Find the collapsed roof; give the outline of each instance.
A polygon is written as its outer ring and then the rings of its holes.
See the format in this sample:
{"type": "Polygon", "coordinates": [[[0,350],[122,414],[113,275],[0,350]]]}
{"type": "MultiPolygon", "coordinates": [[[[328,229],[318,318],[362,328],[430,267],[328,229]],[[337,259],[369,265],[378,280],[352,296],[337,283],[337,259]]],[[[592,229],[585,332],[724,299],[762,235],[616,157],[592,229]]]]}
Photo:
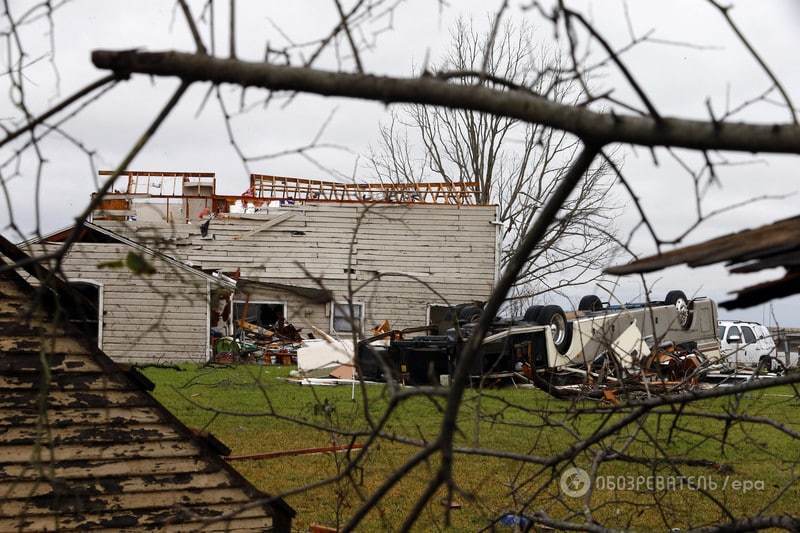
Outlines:
{"type": "MultiPolygon", "coordinates": [[[[220,215],[258,209],[273,202],[284,203],[372,203],[442,205],[479,205],[480,191],[478,182],[451,181],[447,182],[373,182],[351,183],[256,174],[251,174],[249,188],[240,195],[225,195],[217,193],[215,173],[206,172],[177,172],[124,170],[116,179],[112,189],[104,195],[93,215],[93,220],[162,220],[168,222],[182,222],[203,218],[209,214],[220,215]]],[[[114,171],[102,170],[100,176],[108,178],[114,175],[114,171]]]]}

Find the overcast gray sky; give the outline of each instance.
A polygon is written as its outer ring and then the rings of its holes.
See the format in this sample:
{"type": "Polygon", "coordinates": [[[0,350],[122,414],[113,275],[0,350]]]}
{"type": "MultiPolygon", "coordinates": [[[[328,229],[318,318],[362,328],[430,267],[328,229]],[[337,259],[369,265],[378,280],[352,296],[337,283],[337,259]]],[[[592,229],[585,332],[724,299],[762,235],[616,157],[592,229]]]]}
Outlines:
{"type": "MultiPolygon", "coordinates": [[[[732,106],[765,90],[770,83],[718,15],[704,0],[660,2],[630,0],[628,6],[636,34],[655,28],[655,37],[707,46],[703,49],[646,43],[623,56],[662,114],[707,119],[706,98],[721,112],[728,97],[732,106]]],[[[103,74],[91,66],[90,51],[99,48],[194,49],[182,17],[173,15],[173,2],[148,0],[133,2],[107,0],[102,2],[74,1],[55,14],[56,61],[63,96],[103,74]]],[[[322,141],[346,146],[350,151],[321,150],[313,154],[324,166],[347,175],[370,176],[363,157],[375,142],[379,124],[388,119],[388,108],[379,104],[301,95],[290,107],[258,108],[233,120],[236,132],[249,156],[307,144],[333,107],[338,109],[322,141]]],[[[207,87],[196,85],[132,165],[135,169],[215,171],[221,193],[238,194],[247,188],[248,177],[227,139],[218,106],[212,101],[198,118],[194,115],[207,87]]],[[[435,1],[410,0],[396,10],[391,30],[379,35],[376,48],[363,54],[364,66],[369,72],[408,75],[428,57],[436,59],[449,42],[449,30],[457,17],[468,17],[483,25],[498,2],[460,1],[441,8],[435,1]]],[[[97,153],[100,168],[114,167],[169,96],[177,82],[139,77],[120,85],[67,124],[67,131],[97,153]]],[[[662,150],[657,151],[657,167],[648,151],[620,147],[617,154],[662,237],[678,235],[694,218],[690,177],[662,150]]],[[[239,2],[237,49],[240,57],[261,61],[267,39],[276,46],[286,43],[275,26],[296,42],[318,37],[330,30],[337,16],[333,2],[239,2]]],[[[797,32],[800,10],[792,0],[763,2],[736,1],[733,16],[797,101],[800,73],[796,65],[797,32]]],[[[43,232],[66,226],[85,205],[95,185],[84,154],[56,136],[44,144],[47,163],[41,190],[41,227],[43,232]]],[[[732,154],[730,160],[749,164],[721,169],[722,187],[713,189],[704,204],[708,210],[762,194],[785,194],[797,191],[796,158],[785,156],[754,157],[732,154]]],[[[780,270],[757,275],[729,277],[721,266],[698,269],[675,268],[649,277],[656,282],[655,297],[673,288],[722,300],[730,290],[752,281],[781,275],[780,270]]],[[[689,242],[797,215],[797,197],[755,204],[715,218],[691,235],[689,242]]],[[[28,157],[19,176],[8,181],[15,218],[24,231],[33,231],[36,221],[33,205],[35,168],[28,157]]],[[[588,11],[611,42],[622,46],[629,38],[622,2],[606,0],[592,4],[588,11]]],[[[55,77],[48,61],[40,61],[27,70],[30,107],[39,112],[55,100],[55,77]]],[[[252,165],[253,172],[328,179],[332,175],[300,156],[287,156],[252,165]]],[[[786,121],[787,110],[765,103],[751,108],[738,118],[757,122],[786,121]]],[[[31,60],[48,51],[46,26],[37,25],[25,31],[31,60]]],[[[800,327],[796,297],[773,302],[780,323],[800,327]]],[[[611,72],[597,84],[615,88],[615,96],[635,101],[621,80],[611,72]]],[[[620,190],[624,208],[616,224],[622,232],[637,222],[631,204],[620,190]]],[[[764,306],[721,316],[769,321],[769,307],[764,306]]],[[[624,300],[641,296],[638,280],[624,280],[618,292],[624,300]]],[[[552,41],[552,27],[532,17],[543,44],[552,41]]],[[[655,251],[643,233],[633,243],[638,253],[655,251]]],[[[4,97],[0,117],[6,120],[20,117],[4,97]]],[[[22,13],[30,2],[11,1],[11,10],[22,13]]],[[[332,68],[335,60],[330,53],[317,66],[332,68]]],[[[524,15],[515,6],[506,16],[517,21],[524,15]]],[[[1,228],[9,222],[6,207],[0,210],[1,228]]],[[[685,154],[697,167],[702,163],[696,154],[685,154]]],[[[226,11],[219,5],[218,17],[225,24],[226,11]]],[[[248,91],[249,100],[256,100],[258,91],[248,91]]],[[[197,13],[204,2],[191,2],[197,13]]],[[[573,297],[592,289],[575,290],[573,297]]],[[[4,147],[3,160],[12,153],[4,147]]]]}

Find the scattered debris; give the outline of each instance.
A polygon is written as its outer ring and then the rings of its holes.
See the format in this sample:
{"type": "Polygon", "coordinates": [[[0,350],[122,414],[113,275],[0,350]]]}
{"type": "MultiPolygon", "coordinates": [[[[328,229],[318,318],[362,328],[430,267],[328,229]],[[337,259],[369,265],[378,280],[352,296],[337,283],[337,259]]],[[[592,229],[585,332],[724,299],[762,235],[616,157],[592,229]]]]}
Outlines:
{"type": "Polygon", "coordinates": [[[354,379],[356,375],[356,371],[354,365],[348,363],[336,367],[330,371],[329,376],[333,378],[340,379],[354,379]]]}
{"type": "MultiPolygon", "coordinates": [[[[231,306],[231,293],[216,293],[212,295],[211,312],[211,333],[213,338],[214,362],[227,364],[234,363],[257,363],[269,365],[291,365],[297,363],[297,351],[304,341],[301,335],[301,330],[279,315],[269,328],[250,322],[245,318],[240,318],[234,322],[237,330],[235,335],[231,335],[227,324],[230,318],[231,306]]],[[[240,313],[240,317],[248,317],[248,309],[250,302],[248,296],[240,313]]]]}
{"type": "Polygon", "coordinates": [[[528,531],[533,521],[525,515],[512,513],[507,513],[499,517],[498,524],[502,526],[517,529],[520,531],[528,531]]]}
{"type": "MultiPolygon", "coordinates": [[[[729,369],[721,352],[716,326],[716,304],[707,298],[687,299],[682,291],[671,291],[663,301],[605,306],[596,296],[584,296],[577,312],[567,313],[555,305],[529,307],[521,320],[498,319],[493,322],[471,371],[471,384],[489,387],[504,385],[539,387],[556,397],[566,399],[590,399],[615,405],[626,399],[713,386],[723,386],[749,379],[774,377],[770,367],[751,369],[729,369]]],[[[483,310],[479,301],[453,307],[437,325],[395,330],[386,319],[371,329],[372,336],[359,341],[355,348],[351,339],[338,339],[312,326],[313,338],[303,339],[299,329],[281,317],[269,327],[238,319],[238,337],[220,336],[215,345],[217,362],[251,361],[266,364],[298,364],[288,381],[307,386],[330,386],[393,381],[405,385],[428,385],[449,386],[451,375],[483,310]]],[[[249,297],[240,315],[246,317],[249,297]]]]}
{"type": "Polygon", "coordinates": [[[379,336],[384,333],[391,331],[391,327],[388,320],[384,320],[371,330],[373,336],[379,336]]]}
{"type": "Polygon", "coordinates": [[[452,499],[444,499],[440,501],[442,506],[452,510],[458,510],[462,508],[462,504],[452,499]]]}
{"type": "Polygon", "coordinates": [[[336,528],[322,525],[318,524],[311,524],[309,529],[310,533],[337,533],[339,530],[336,528]]]}
{"type": "Polygon", "coordinates": [[[361,384],[376,385],[381,384],[381,382],[362,380],[356,378],[352,379],[322,378],[314,378],[293,377],[289,378],[283,378],[288,382],[300,385],[309,386],[326,386],[349,385],[361,384]]]}
{"type": "MultiPolygon", "coordinates": [[[[775,376],[757,371],[726,373],[716,329],[716,305],[708,298],[687,299],[682,291],[671,291],[663,301],[613,306],[604,304],[594,295],[583,298],[577,312],[567,314],[558,306],[531,306],[521,320],[494,320],[472,368],[472,381],[484,387],[510,383],[514,385],[531,383],[558,398],[589,399],[615,404],[625,399],[711,386],[715,383],[775,376]]],[[[355,367],[363,378],[375,381],[393,380],[406,385],[447,385],[468,338],[480,317],[481,307],[473,304],[454,307],[449,328],[446,321],[428,334],[409,338],[382,325],[375,329],[376,336],[359,342],[355,367]],[[389,340],[377,345],[376,339],[389,340]]]]}

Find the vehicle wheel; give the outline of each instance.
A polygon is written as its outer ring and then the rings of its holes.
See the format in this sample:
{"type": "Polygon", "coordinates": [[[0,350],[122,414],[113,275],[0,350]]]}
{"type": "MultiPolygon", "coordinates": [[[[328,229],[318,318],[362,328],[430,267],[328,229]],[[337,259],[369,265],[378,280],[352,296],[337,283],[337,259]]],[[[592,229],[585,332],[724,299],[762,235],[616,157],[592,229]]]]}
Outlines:
{"type": "Polygon", "coordinates": [[[533,323],[537,322],[539,314],[543,306],[537,305],[532,305],[527,308],[523,316],[523,321],[528,322],[533,322],[533,323]]]}
{"type": "Polygon", "coordinates": [[[571,344],[572,330],[571,323],[567,321],[565,314],[561,307],[556,305],[549,305],[542,307],[536,321],[539,325],[548,325],[551,329],[554,343],[559,353],[564,354],[571,344]]]}
{"type": "Polygon", "coordinates": [[[589,311],[593,312],[602,310],[603,304],[599,297],[595,295],[587,295],[582,297],[579,303],[578,310],[583,311],[589,311]]]}
{"type": "Polygon", "coordinates": [[[479,321],[481,316],[482,311],[480,307],[474,306],[466,306],[460,310],[459,315],[459,319],[467,323],[471,323],[479,321]]]}
{"type": "Polygon", "coordinates": [[[667,305],[675,306],[678,316],[678,323],[683,329],[687,329],[690,327],[692,320],[692,314],[689,301],[684,292],[679,290],[674,290],[669,292],[668,292],[664,300],[667,305]]]}
{"type": "Polygon", "coordinates": [[[764,369],[768,372],[772,372],[773,362],[772,363],[772,358],[768,356],[762,356],[759,362],[759,368],[763,368],[764,369]]]}

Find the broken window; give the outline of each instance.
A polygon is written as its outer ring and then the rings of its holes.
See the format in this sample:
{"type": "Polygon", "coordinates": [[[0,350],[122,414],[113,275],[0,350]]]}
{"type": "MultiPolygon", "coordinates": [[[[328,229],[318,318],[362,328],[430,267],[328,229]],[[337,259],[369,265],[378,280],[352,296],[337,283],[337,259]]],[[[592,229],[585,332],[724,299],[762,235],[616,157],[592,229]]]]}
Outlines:
{"type": "Polygon", "coordinates": [[[251,324],[267,329],[272,329],[277,321],[286,317],[286,304],[283,302],[234,301],[234,323],[237,334],[239,329],[238,324],[242,319],[251,324]]]}
{"type": "Polygon", "coordinates": [[[354,329],[359,333],[363,331],[364,305],[361,303],[352,303],[353,313],[353,317],[350,316],[350,305],[347,303],[333,303],[332,324],[331,329],[338,333],[352,333],[354,329]]]}
{"type": "Polygon", "coordinates": [[[733,326],[728,329],[727,338],[727,343],[736,343],[741,342],[741,336],[739,328],[737,326],[733,326]]]}

